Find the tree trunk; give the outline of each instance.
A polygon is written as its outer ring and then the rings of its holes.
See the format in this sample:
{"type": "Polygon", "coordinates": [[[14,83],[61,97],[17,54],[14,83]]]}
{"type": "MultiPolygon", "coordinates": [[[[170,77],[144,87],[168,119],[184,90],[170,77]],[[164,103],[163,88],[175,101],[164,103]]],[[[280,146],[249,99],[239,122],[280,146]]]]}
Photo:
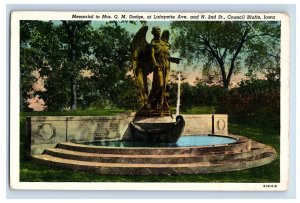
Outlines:
{"type": "Polygon", "coordinates": [[[71,101],[72,103],[71,110],[76,110],[77,108],[77,86],[76,88],[77,84],[76,78],[74,75],[71,80],[71,87],[72,85],[71,92],[71,96],[72,94],[71,101]]]}
{"type": "Polygon", "coordinates": [[[223,85],[224,89],[228,90],[229,86],[229,81],[225,79],[224,81],[223,79],[223,85]]]}
{"type": "Polygon", "coordinates": [[[71,44],[71,48],[70,52],[71,56],[70,55],[71,61],[72,70],[71,83],[71,109],[72,111],[77,110],[77,85],[76,72],[75,60],[75,51],[74,44],[71,44]]]}
{"type": "Polygon", "coordinates": [[[76,39],[77,24],[76,26],[72,25],[66,21],[62,21],[64,25],[68,35],[69,39],[70,46],[69,49],[70,65],[72,66],[71,75],[71,110],[73,111],[77,109],[77,81],[76,76],[77,72],[75,64],[76,46],[76,39]]]}
{"type": "Polygon", "coordinates": [[[230,88],[229,87],[229,81],[231,80],[228,80],[226,75],[225,66],[223,61],[219,60],[218,62],[220,67],[222,79],[223,87],[226,89],[230,88]]]}

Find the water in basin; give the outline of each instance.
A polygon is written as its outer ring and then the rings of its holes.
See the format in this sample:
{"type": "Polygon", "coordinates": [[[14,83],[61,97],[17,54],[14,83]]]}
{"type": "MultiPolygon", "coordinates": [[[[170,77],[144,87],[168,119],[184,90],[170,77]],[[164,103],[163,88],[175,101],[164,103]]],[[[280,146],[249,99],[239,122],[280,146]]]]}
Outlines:
{"type": "Polygon", "coordinates": [[[100,146],[119,147],[183,147],[202,146],[206,146],[217,145],[235,143],[237,140],[233,138],[225,137],[221,136],[203,135],[194,135],[192,136],[183,136],[176,142],[178,143],[150,143],[134,141],[103,141],[89,142],[83,143],[83,144],[95,146],[100,146]]]}

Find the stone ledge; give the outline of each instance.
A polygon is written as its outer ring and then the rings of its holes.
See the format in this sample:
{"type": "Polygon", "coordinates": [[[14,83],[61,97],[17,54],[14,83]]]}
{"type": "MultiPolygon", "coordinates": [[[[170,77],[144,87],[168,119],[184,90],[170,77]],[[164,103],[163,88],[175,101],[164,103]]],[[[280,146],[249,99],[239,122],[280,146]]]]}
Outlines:
{"type": "MultiPolygon", "coordinates": [[[[131,140],[133,137],[129,124],[134,118],[134,114],[122,114],[115,116],[35,116],[26,118],[26,155],[35,154],[39,154],[49,145],[53,145],[63,142],[88,142],[110,140],[110,141],[117,140],[131,140]]],[[[182,135],[188,135],[215,134],[224,135],[228,135],[228,116],[225,114],[192,114],[188,115],[183,115],[185,122],[185,127],[182,135]]]]}

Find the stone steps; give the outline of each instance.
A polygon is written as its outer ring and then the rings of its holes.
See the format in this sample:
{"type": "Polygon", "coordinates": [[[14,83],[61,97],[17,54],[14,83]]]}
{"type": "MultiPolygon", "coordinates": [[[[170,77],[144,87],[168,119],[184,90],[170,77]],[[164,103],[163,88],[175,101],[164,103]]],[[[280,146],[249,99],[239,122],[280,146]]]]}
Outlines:
{"type": "Polygon", "coordinates": [[[102,147],[92,146],[70,143],[60,143],[54,148],[45,150],[43,154],[39,155],[32,155],[33,160],[40,164],[78,171],[89,172],[101,174],[128,175],[148,175],[193,174],[222,172],[240,170],[259,166],[267,164],[276,159],[276,153],[274,149],[266,145],[248,140],[244,140],[237,143],[217,146],[195,147],[161,147],[153,148],[147,147],[143,148],[111,147],[102,147]]]}
{"type": "Polygon", "coordinates": [[[33,159],[38,163],[51,166],[54,166],[65,169],[70,169],[76,171],[91,172],[101,174],[124,175],[157,175],[186,174],[192,174],[209,173],[240,170],[260,166],[269,163],[274,159],[274,155],[260,159],[251,160],[247,159],[240,159],[237,161],[217,161],[212,163],[210,162],[184,163],[186,164],[153,164],[145,163],[147,164],[117,163],[110,163],[92,162],[64,159],[44,154],[40,155],[33,155],[33,159]]]}
{"type": "Polygon", "coordinates": [[[225,154],[215,153],[208,154],[204,155],[190,154],[156,155],[151,154],[149,155],[144,155],[108,154],[89,153],[85,152],[74,151],[57,148],[46,149],[44,153],[51,156],[65,159],[69,159],[83,161],[95,162],[112,163],[150,163],[155,164],[166,163],[164,164],[170,163],[174,164],[179,163],[190,163],[211,161],[222,160],[230,160],[235,159],[246,158],[256,156],[261,153],[261,149],[255,148],[247,152],[236,153],[232,152],[226,152],[225,154]]]}
{"type": "Polygon", "coordinates": [[[104,147],[92,146],[66,142],[57,144],[57,148],[74,151],[103,154],[111,154],[144,155],[150,155],[148,154],[157,155],[164,155],[187,154],[201,154],[199,155],[215,153],[233,152],[237,153],[241,152],[245,152],[251,150],[252,142],[249,140],[239,142],[230,144],[210,146],[192,147],[104,147]]]}

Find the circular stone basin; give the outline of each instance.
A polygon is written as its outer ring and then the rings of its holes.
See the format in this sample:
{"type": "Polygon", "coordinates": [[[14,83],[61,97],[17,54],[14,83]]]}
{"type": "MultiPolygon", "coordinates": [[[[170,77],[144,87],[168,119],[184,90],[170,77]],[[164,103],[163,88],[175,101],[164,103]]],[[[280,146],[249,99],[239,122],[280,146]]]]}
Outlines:
{"type": "Polygon", "coordinates": [[[194,135],[192,136],[183,136],[176,142],[178,143],[150,143],[134,141],[106,141],[86,142],[81,144],[83,144],[93,146],[97,146],[118,147],[185,147],[202,146],[223,145],[237,142],[237,139],[232,138],[223,136],[207,135],[194,135]]]}

